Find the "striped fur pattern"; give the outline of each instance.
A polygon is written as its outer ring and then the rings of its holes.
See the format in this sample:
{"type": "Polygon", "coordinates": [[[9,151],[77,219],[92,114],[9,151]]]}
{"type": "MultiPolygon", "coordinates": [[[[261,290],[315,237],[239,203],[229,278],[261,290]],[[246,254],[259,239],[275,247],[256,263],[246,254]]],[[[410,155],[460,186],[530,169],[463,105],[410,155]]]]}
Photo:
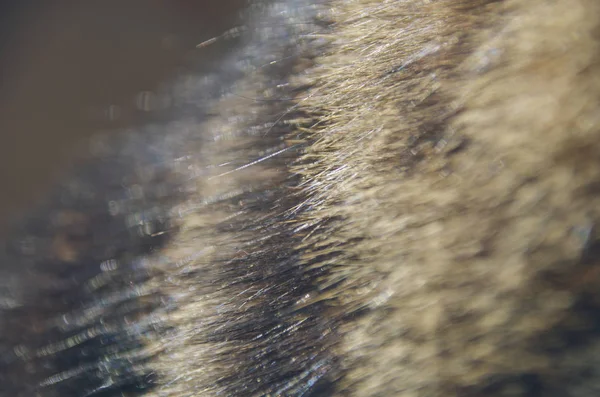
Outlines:
{"type": "Polygon", "coordinates": [[[588,0],[276,0],[251,4],[233,50],[213,73],[180,78],[167,93],[171,107],[141,130],[93,140],[91,155],[43,206],[17,226],[5,245],[0,272],[0,396],[399,396],[403,397],[482,396],[596,396],[600,391],[600,282],[598,241],[600,161],[600,2],[588,0]]]}

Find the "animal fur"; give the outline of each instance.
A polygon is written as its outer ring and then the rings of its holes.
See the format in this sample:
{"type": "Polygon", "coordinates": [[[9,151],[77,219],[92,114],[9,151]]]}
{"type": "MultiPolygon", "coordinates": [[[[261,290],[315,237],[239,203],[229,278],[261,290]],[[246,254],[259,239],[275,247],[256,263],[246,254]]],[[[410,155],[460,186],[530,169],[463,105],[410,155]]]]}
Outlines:
{"type": "Polygon", "coordinates": [[[171,119],[123,135],[118,143],[100,137],[94,141],[91,159],[16,230],[4,253],[0,321],[0,395],[13,396],[309,396],[596,396],[600,391],[600,310],[597,223],[600,219],[598,188],[600,180],[600,4],[594,0],[327,0],[280,0],[251,6],[239,47],[214,74],[184,78],[173,84],[171,119]]]}

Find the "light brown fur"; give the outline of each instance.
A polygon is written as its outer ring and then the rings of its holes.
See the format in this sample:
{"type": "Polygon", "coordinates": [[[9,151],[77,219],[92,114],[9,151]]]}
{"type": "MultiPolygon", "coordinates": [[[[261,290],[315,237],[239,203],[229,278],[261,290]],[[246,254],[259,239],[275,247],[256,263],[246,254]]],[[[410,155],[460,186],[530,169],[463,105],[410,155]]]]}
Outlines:
{"type": "MultiPolygon", "coordinates": [[[[469,1],[341,1],[336,9],[335,51],[318,61],[313,78],[321,83],[304,104],[321,116],[314,132],[317,141],[306,156],[316,160],[304,174],[309,195],[307,222],[316,223],[334,217],[340,220],[328,232],[312,236],[304,243],[313,256],[320,245],[344,251],[334,260],[332,278],[344,280],[334,300],[344,314],[367,307],[367,314],[345,324],[339,351],[350,371],[345,383],[348,395],[447,396],[485,384],[494,374],[538,373],[548,390],[564,381],[565,372],[571,364],[538,350],[536,338],[558,326],[587,328],[585,323],[568,324],[573,304],[588,290],[595,296],[598,285],[595,264],[578,266],[589,237],[584,235],[598,221],[600,201],[593,186],[600,176],[598,150],[600,111],[599,4],[593,1],[511,1],[499,2],[469,1]],[[561,286],[542,280],[547,273],[560,274],[561,286]]],[[[597,349],[598,343],[593,341],[574,356],[597,349]]],[[[526,395],[517,389],[506,395],[526,395]]]]}
{"type": "MultiPolygon", "coordinates": [[[[583,292],[598,286],[594,270],[577,264],[589,238],[584,236],[597,219],[599,199],[585,188],[598,180],[597,148],[600,81],[598,51],[599,6],[592,1],[366,1],[333,2],[330,52],[316,59],[316,66],[300,78],[313,83],[314,88],[298,97],[298,105],[318,122],[309,130],[313,143],[295,171],[304,177],[300,185],[307,198],[299,206],[310,208],[293,223],[310,225],[311,230],[334,218],[322,231],[307,233],[300,246],[306,261],[335,252],[335,258],[325,263],[334,269],[322,287],[341,282],[335,289],[311,296],[306,304],[324,300],[334,307],[342,336],[334,348],[348,374],[341,382],[344,395],[444,396],[482,388],[495,376],[536,373],[549,389],[567,367],[536,348],[535,338],[569,321],[570,309],[583,292]],[[540,279],[549,272],[570,280],[558,286],[540,279]],[[344,319],[356,311],[367,312],[354,320],[344,319]]],[[[236,173],[234,182],[223,190],[210,180],[216,195],[242,188],[250,179],[274,176],[259,165],[236,173]]],[[[216,375],[210,365],[189,373],[188,384],[208,384],[216,375]]],[[[201,302],[181,306],[184,323],[204,309],[208,297],[202,296],[201,302]]],[[[192,368],[205,359],[196,355],[228,349],[224,346],[194,345],[192,368]]],[[[185,348],[172,357],[177,374],[190,352],[185,348]]],[[[242,113],[230,99],[219,106],[234,114],[242,113]]],[[[231,157],[231,149],[208,149],[231,157]]],[[[528,392],[515,385],[510,396],[528,392]]],[[[206,155],[213,164],[228,159],[206,155]]],[[[236,241],[236,236],[220,236],[221,241],[236,241]]],[[[176,344],[185,344],[185,336],[176,335],[176,344]]],[[[577,323],[565,327],[587,327],[577,323]]],[[[184,392],[176,387],[174,396],[184,392]]]]}
{"type": "MultiPolygon", "coordinates": [[[[127,218],[142,234],[170,236],[165,244],[141,256],[148,278],[134,287],[136,303],[161,299],[151,311],[125,316],[127,324],[142,324],[141,347],[114,355],[130,359],[135,370],[157,377],[146,396],[310,395],[325,378],[329,386],[314,395],[429,397],[456,396],[595,396],[600,390],[600,328],[595,317],[600,311],[597,223],[600,219],[598,184],[600,180],[600,4],[594,0],[332,0],[290,13],[288,7],[259,9],[275,27],[283,19],[294,38],[285,43],[274,42],[268,58],[248,65],[230,91],[211,101],[203,122],[183,120],[169,125],[169,140],[190,140],[176,145],[178,159],[168,167],[172,177],[186,181],[180,190],[184,198],[169,208],[168,228],[155,230],[136,212],[127,218]]],[[[89,335],[48,345],[36,354],[59,354],[95,337],[89,335]]],[[[269,43],[278,36],[259,23],[248,43],[269,43]]],[[[76,261],[82,249],[61,241],[59,260],[76,261]]],[[[176,93],[186,99],[205,86],[193,80],[183,82],[176,93]]],[[[75,377],[68,371],[44,379],[44,387],[75,377]]],[[[72,317],[85,323],[96,314],[76,308],[72,317]]],[[[116,279],[130,271],[116,268],[105,272],[116,279]]],[[[102,304],[123,292],[109,290],[102,304]]]]}

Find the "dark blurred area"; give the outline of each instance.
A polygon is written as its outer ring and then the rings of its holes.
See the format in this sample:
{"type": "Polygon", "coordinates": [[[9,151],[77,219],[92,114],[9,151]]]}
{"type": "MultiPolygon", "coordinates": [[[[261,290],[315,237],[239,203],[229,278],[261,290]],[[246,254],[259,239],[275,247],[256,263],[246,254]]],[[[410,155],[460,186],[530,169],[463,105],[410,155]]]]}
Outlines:
{"type": "Polygon", "coordinates": [[[35,203],[78,155],[90,135],[101,130],[117,131],[143,122],[146,97],[159,89],[160,84],[191,67],[203,69],[226,50],[227,45],[219,44],[196,49],[196,45],[219,35],[236,26],[246,0],[108,0],[98,1],[58,0],[48,1],[21,0],[0,3],[0,233],[6,230],[7,222],[15,219],[35,203]]]}

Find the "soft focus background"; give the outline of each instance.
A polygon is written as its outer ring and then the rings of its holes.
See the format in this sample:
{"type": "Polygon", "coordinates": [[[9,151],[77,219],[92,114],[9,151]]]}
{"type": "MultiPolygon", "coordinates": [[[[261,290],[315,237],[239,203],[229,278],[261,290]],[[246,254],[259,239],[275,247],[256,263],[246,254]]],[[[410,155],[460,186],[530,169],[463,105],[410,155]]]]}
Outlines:
{"type": "Polygon", "coordinates": [[[239,14],[247,0],[106,0],[100,1],[56,0],[50,1],[21,0],[0,4],[0,234],[6,229],[7,222],[16,218],[36,202],[69,165],[90,135],[100,130],[116,131],[143,122],[145,105],[161,84],[190,67],[202,69],[226,50],[227,44],[222,42],[198,49],[196,45],[235,27],[239,21],[239,14]]]}

